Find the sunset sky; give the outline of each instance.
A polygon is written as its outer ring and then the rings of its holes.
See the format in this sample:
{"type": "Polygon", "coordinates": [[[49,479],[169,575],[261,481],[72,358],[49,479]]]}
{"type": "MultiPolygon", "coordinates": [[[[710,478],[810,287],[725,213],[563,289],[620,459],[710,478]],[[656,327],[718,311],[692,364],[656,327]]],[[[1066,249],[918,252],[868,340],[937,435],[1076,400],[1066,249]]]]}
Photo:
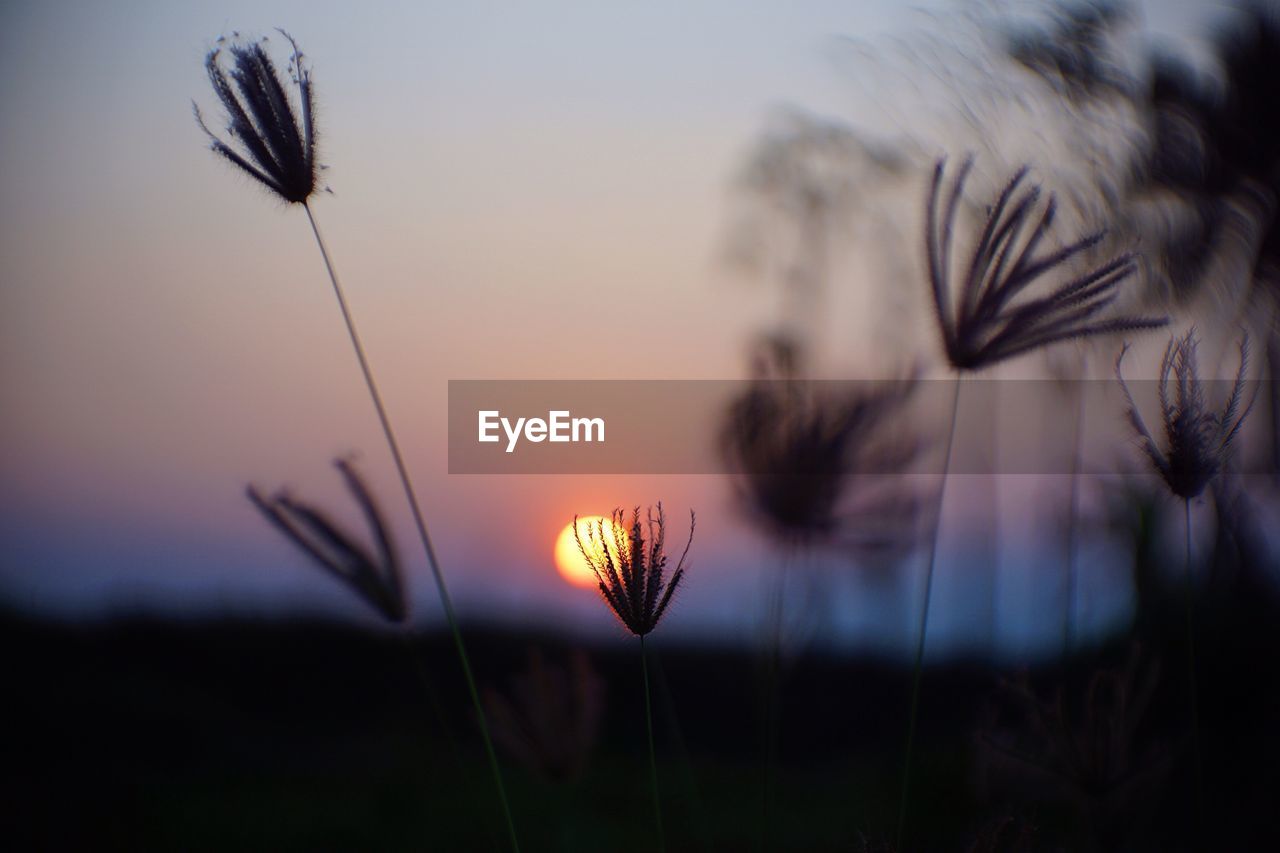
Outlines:
{"type": "MultiPolygon", "coordinates": [[[[328,612],[371,621],[342,588],[322,575],[263,522],[243,496],[244,485],[283,486],[355,523],[357,516],[329,460],[354,451],[394,522],[421,621],[440,618],[434,591],[306,221],[211,154],[191,115],[191,101],[218,115],[202,62],[218,35],[266,35],[283,66],[282,26],[297,39],[313,68],[326,184],[315,207],[417,482],[451,587],[464,615],[609,632],[611,617],[593,593],[565,585],[551,563],[554,540],[572,516],[663,499],[679,540],[689,507],[700,513],[691,575],[665,630],[738,642],[756,624],[771,551],[732,511],[726,479],[713,476],[448,476],[445,445],[448,379],[740,378],[750,340],[769,325],[774,291],[742,282],[723,257],[735,201],[731,186],[754,139],[784,104],[835,117],[893,140],[901,133],[860,56],[917,32],[946,32],[938,18],[891,1],[752,4],[726,2],[619,4],[555,3],[6,3],[0,13],[0,555],[0,602],[55,614],[328,612]]],[[[842,610],[832,636],[897,651],[911,643],[909,590],[841,570],[842,610]]],[[[870,287],[854,273],[830,312],[830,363],[857,356],[885,315],[853,311],[870,287]]],[[[930,640],[965,639],[965,598],[958,560],[941,564],[930,640]]],[[[1144,3],[1154,37],[1172,39],[1207,20],[1204,3],[1144,3]]],[[[914,211],[925,183],[904,180],[903,210],[914,211]]],[[[1036,625],[1009,620],[1010,643],[1036,637],[1036,625]]],[[[902,300],[924,304],[923,280],[909,277],[902,300]]],[[[1053,594],[1009,583],[1010,602],[1053,594]]],[[[1092,618],[1116,618],[1101,601],[1092,618]]]]}

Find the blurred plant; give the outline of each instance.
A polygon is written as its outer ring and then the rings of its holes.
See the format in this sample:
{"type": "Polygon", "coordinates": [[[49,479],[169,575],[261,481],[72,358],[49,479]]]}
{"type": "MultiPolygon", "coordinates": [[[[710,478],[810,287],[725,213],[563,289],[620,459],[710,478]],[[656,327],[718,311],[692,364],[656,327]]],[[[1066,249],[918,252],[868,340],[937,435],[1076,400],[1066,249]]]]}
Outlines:
{"type": "Polygon", "coordinates": [[[789,337],[775,336],[757,346],[751,383],[727,408],[718,442],[728,467],[734,473],[738,503],[778,546],[782,554],[772,601],[763,691],[766,748],[762,820],[766,846],[769,839],[779,722],[779,674],[782,669],[786,576],[797,551],[817,545],[834,546],[862,558],[895,556],[909,547],[917,509],[916,496],[902,486],[901,474],[917,456],[918,445],[905,431],[889,432],[891,418],[904,410],[916,386],[909,380],[893,383],[825,383],[801,378],[800,347],[789,337]]]}
{"type": "Polygon", "coordinates": [[[370,549],[336,524],[323,512],[295,499],[284,489],[267,498],[253,484],[247,487],[247,496],[264,516],[322,568],[347,585],[389,622],[403,623],[407,615],[400,563],[381,513],[362,478],[347,459],[339,459],[334,462],[373,533],[374,549],[370,549]]]}
{"type": "Polygon", "coordinates": [[[1134,643],[1121,667],[1095,669],[1077,703],[1069,703],[1063,686],[1056,687],[1047,699],[1038,694],[1025,678],[1000,683],[988,720],[977,739],[989,772],[1026,797],[1067,805],[1088,826],[1102,848],[1110,848],[1122,840],[1115,835],[1129,830],[1139,803],[1151,800],[1170,767],[1170,754],[1164,745],[1151,734],[1148,712],[1160,681],[1160,663],[1145,656],[1140,646],[1134,643]]]}
{"type": "Polygon", "coordinates": [[[512,678],[506,693],[491,688],[485,691],[484,700],[492,722],[495,740],[512,757],[532,772],[554,782],[570,781],[580,775],[596,742],[603,710],[605,686],[584,651],[574,650],[564,666],[548,664],[539,650],[530,649],[525,672],[512,678]]]}
{"type": "Polygon", "coordinates": [[[1227,465],[1234,442],[1253,404],[1253,400],[1242,410],[1248,365],[1249,342],[1247,335],[1241,339],[1239,369],[1228,401],[1220,414],[1208,410],[1202,381],[1198,376],[1194,328],[1181,338],[1171,338],[1162,360],[1158,385],[1161,414],[1167,447],[1164,451],[1145,425],[1120,371],[1127,345],[1116,358],[1115,371],[1127,403],[1127,416],[1139,438],[1142,449],[1173,495],[1188,501],[1199,496],[1210,482],[1227,465]],[[1175,383],[1172,397],[1169,388],[1171,375],[1175,383]]]}
{"type": "Polygon", "coordinates": [[[1192,566],[1191,503],[1227,465],[1233,443],[1253,405],[1253,399],[1242,411],[1248,364],[1248,336],[1241,338],[1239,370],[1229,398],[1220,414],[1207,410],[1203,385],[1197,371],[1195,330],[1191,329],[1183,338],[1171,337],[1162,360],[1158,385],[1161,414],[1168,447],[1163,452],[1145,424],[1121,374],[1121,364],[1127,348],[1122,350],[1116,361],[1115,370],[1127,403],[1127,415],[1151,464],[1162,477],[1170,492],[1183,500],[1185,537],[1186,622],[1193,745],[1196,772],[1198,805],[1203,808],[1203,779],[1199,740],[1198,692],[1196,682],[1194,613],[1195,585],[1192,566]],[[1174,395],[1170,394],[1169,385],[1171,374],[1175,382],[1174,395]]]}
{"type": "Polygon", "coordinates": [[[1029,170],[1022,167],[1006,185],[991,208],[953,306],[950,279],[950,258],[955,216],[973,160],[968,158],[959,169],[939,220],[945,158],[936,164],[928,202],[926,234],[926,251],[934,305],[948,360],[957,371],[976,371],[1021,354],[1067,339],[1164,326],[1168,318],[1126,316],[1098,320],[1098,315],[1116,300],[1119,283],[1136,271],[1133,254],[1124,254],[1056,287],[1050,294],[1011,306],[1012,301],[1044,275],[1100,242],[1105,232],[1098,232],[1037,258],[1037,251],[1055,217],[1056,203],[1051,194],[1029,235],[1023,235],[1035,213],[1042,189],[1034,185],[1018,192],[1029,170]]]}
{"type": "Polygon", "coordinates": [[[1123,3],[1102,3],[1076,2],[1049,9],[1051,25],[1048,29],[1022,29],[1008,34],[1006,48],[1010,58],[1038,75],[1059,95],[1073,102],[1102,98],[1114,94],[1128,94],[1135,84],[1127,70],[1109,48],[1109,38],[1118,27],[1129,19],[1129,8],[1123,3]]]}
{"type": "Polygon", "coordinates": [[[645,638],[657,626],[684,575],[684,567],[696,525],[696,517],[691,509],[691,526],[688,542],[668,581],[663,578],[669,558],[665,551],[665,516],[660,501],[655,508],[649,507],[643,523],[638,506],[633,510],[629,524],[620,507],[613,510],[607,534],[604,519],[598,520],[594,528],[588,525],[585,542],[580,531],[578,517],[574,516],[573,529],[579,550],[595,574],[604,600],[626,628],[639,638],[644,688],[651,776],[658,839],[661,849],[665,847],[654,743],[651,702],[645,638]]]}
{"type": "Polygon", "coordinates": [[[193,104],[197,124],[210,138],[212,149],[287,203],[303,206],[325,264],[345,325],[409,504],[444,609],[475,712],[514,850],[520,849],[500,771],[452,602],[411,480],[341,286],[309,202],[316,191],[316,130],[313,122],[311,73],[293,37],[280,30],[292,48],[288,69],[291,81],[298,88],[298,106],[294,105],[261,41],[248,44],[234,43],[227,48],[233,61],[230,71],[222,68],[223,47],[214,48],[206,57],[206,67],[214,92],[227,114],[229,137],[243,147],[241,152],[211,133],[198,107],[193,104]]]}
{"type": "MultiPolygon", "coordinates": [[[[1127,106],[1143,129],[1143,141],[1120,166],[1122,178],[1105,198],[1120,225],[1138,234],[1162,271],[1153,281],[1169,284],[1168,292],[1152,295],[1187,302],[1211,288],[1239,305],[1235,322],[1247,322],[1263,336],[1264,362],[1272,380],[1280,376],[1280,140],[1280,117],[1272,106],[1280,100],[1280,16],[1273,4],[1244,0],[1220,11],[1224,17],[1209,40],[1212,63],[1193,62],[1166,51],[1149,56],[1139,70],[1122,71],[1125,57],[1108,39],[1128,17],[1128,4],[1072,4],[1062,8],[1049,28],[1020,30],[1010,34],[1008,55],[1068,102],[1117,103],[1127,106]],[[1227,274],[1211,275],[1214,262],[1230,264],[1227,274]]],[[[1280,476],[1280,382],[1270,383],[1270,455],[1274,473],[1280,476]]]]}
{"type": "Polygon", "coordinates": [[[906,407],[916,387],[912,380],[887,383],[824,383],[800,378],[794,347],[785,340],[773,339],[760,348],[750,386],[728,406],[719,442],[729,469],[736,473],[738,503],[771,537],[787,550],[824,543],[867,555],[897,550],[908,544],[917,506],[916,497],[902,488],[899,476],[917,457],[920,444],[889,420],[906,407]]]}
{"type": "Polygon", "coordinates": [[[1099,320],[1099,314],[1116,300],[1119,284],[1136,270],[1133,255],[1125,253],[1057,286],[1045,296],[1014,302],[1034,283],[1099,243],[1105,232],[1094,233],[1054,251],[1039,252],[1057,211],[1052,193],[1039,213],[1040,186],[1020,187],[1029,170],[1026,166],[1016,172],[990,208],[953,303],[951,279],[951,247],[958,208],[973,159],[964,160],[944,202],[943,185],[946,161],[943,157],[935,165],[926,207],[925,250],[933,302],[946,356],[956,372],[950,423],[918,632],[897,844],[901,848],[910,786],[910,767],[932,585],[947,477],[950,469],[963,372],[976,372],[1005,360],[1063,341],[1117,332],[1163,326],[1168,318],[1125,316],[1099,320]]]}
{"type": "Polygon", "coordinates": [[[991,819],[985,824],[967,849],[967,853],[1032,853],[1035,849],[1036,826],[1030,821],[1005,814],[991,819]]]}
{"type": "Polygon", "coordinates": [[[775,274],[783,291],[783,323],[791,333],[813,332],[819,321],[822,299],[829,280],[837,233],[851,226],[854,213],[874,208],[867,200],[867,189],[878,180],[906,172],[906,159],[897,148],[872,141],[842,122],[795,109],[780,110],[754,144],[734,184],[744,203],[740,219],[729,233],[730,260],[747,271],[775,274]]]}

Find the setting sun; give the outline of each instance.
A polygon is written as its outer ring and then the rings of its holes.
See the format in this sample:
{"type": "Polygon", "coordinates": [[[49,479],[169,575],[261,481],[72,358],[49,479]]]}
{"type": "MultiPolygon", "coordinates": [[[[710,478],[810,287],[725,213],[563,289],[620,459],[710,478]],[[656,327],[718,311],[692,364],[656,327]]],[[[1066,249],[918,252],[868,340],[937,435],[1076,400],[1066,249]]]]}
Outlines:
{"type": "MultiPolygon", "coordinates": [[[[595,588],[599,583],[593,571],[581,553],[574,535],[573,524],[571,523],[564,527],[557,539],[554,550],[554,559],[557,570],[564,579],[574,585],[586,588],[595,588]]],[[[585,542],[590,529],[595,529],[596,525],[603,522],[606,537],[612,536],[612,524],[609,518],[598,516],[585,516],[578,519],[579,532],[585,542]]]]}

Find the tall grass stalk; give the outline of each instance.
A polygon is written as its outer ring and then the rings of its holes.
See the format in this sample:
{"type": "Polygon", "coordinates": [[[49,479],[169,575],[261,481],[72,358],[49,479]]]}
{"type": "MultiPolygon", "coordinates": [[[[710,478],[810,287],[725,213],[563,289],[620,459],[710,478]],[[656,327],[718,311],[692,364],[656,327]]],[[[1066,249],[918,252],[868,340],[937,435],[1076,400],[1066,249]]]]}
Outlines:
{"type": "Polygon", "coordinates": [[[680,760],[686,797],[690,805],[700,848],[706,849],[712,846],[706,823],[706,811],[703,797],[699,787],[679,715],[660,654],[655,650],[651,655],[654,668],[655,691],[658,695],[659,714],[664,716],[668,725],[667,734],[680,760]]]}
{"type": "Polygon", "coordinates": [[[1245,399],[1249,346],[1247,334],[1239,342],[1239,368],[1230,396],[1221,411],[1210,409],[1197,368],[1197,341],[1194,328],[1181,337],[1171,337],[1161,363],[1158,386],[1161,414],[1167,446],[1162,448],[1147,427],[1122,377],[1121,366],[1127,347],[1116,358],[1115,372],[1126,401],[1128,417],[1142,448],[1156,472],[1161,475],[1170,492],[1184,501],[1186,607],[1188,667],[1192,729],[1191,735],[1196,789],[1197,817],[1197,846],[1203,826],[1203,776],[1199,738],[1198,690],[1196,684],[1194,636],[1194,584],[1191,543],[1191,501],[1202,493],[1228,465],[1234,442],[1256,401],[1256,389],[1247,405],[1245,399]]]}
{"type": "Polygon", "coordinates": [[[1184,501],[1186,613],[1189,693],[1192,727],[1191,737],[1196,787],[1196,806],[1195,845],[1199,846],[1203,825],[1203,775],[1198,704],[1198,690],[1196,676],[1194,618],[1195,591],[1192,564],[1191,500],[1188,496],[1184,501]]]}
{"type": "Polygon", "coordinates": [[[626,628],[640,639],[640,646],[651,779],[659,849],[665,848],[652,719],[652,703],[644,637],[657,627],[684,575],[686,562],[696,526],[696,517],[691,509],[689,540],[669,580],[665,575],[669,559],[665,549],[665,514],[660,502],[642,517],[638,506],[632,511],[629,524],[626,515],[620,508],[613,511],[607,532],[603,518],[597,520],[594,526],[588,523],[585,538],[576,515],[573,521],[575,540],[581,554],[596,576],[600,592],[606,603],[626,628]]]}
{"type": "Polygon", "coordinates": [[[352,316],[329,253],[309,203],[303,200],[303,206],[325,264],[351,342],[395,465],[435,582],[462,669],[500,801],[512,849],[519,852],[519,845],[503,779],[453,605],[418,499],[352,316]]]}
{"type": "Polygon", "coordinates": [[[942,478],[939,488],[934,517],[934,527],[925,579],[925,586],[921,608],[912,681],[910,708],[903,769],[903,778],[897,827],[895,849],[902,850],[909,801],[912,759],[918,711],[920,689],[932,587],[942,519],[946,485],[951,465],[960,396],[962,377],[957,373],[953,379],[954,390],[942,478]]]}
{"type": "Polygon", "coordinates": [[[644,635],[640,635],[640,652],[644,690],[645,706],[651,781],[657,837],[660,850],[665,851],[665,842],[656,759],[655,743],[652,716],[652,707],[647,658],[644,635]]]}
{"type": "MultiPolygon", "coordinates": [[[[317,129],[314,122],[312,75],[296,42],[286,31],[279,30],[292,48],[286,76],[282,77],[264,47],[266,39],[252,43],[233,43],[223,48],[224,39],[206,55],[205,66],[214,92],[225,111],[227,142],[209,128],[198,106],[193,104],[195,121],[208,138],[211,149],[287,204],[299,204],[304,208],[320,250],[351,341],[390,450],[430,565],[466,680],[514,850],[519,849],[505,789],[453,606],[406,466],[333,265],[308,200],[318,191],[317,129]],[[291,81],[297,90],[297,103],[290,97],[285,80],[291,81]],[[225,52],[231,55],[230,69],[221,64],[225,52]]],[[[270,507],[260,505],[270,515],[270,507]]]]}
{"type": "Polygon", "coordinates": [[[768,850],[770,844],[776,799],[776,782],[780,732],[780,672],[781,668],[783,624],[785,615],[785,588],[795,546],[787,544],[784,551],[780,570],[777,576],[776,590],[772,600],[771,634],[766,664],[764,703],[765,749],[764,782],[762,794],[762,819],[761,848],[768,850]]]}

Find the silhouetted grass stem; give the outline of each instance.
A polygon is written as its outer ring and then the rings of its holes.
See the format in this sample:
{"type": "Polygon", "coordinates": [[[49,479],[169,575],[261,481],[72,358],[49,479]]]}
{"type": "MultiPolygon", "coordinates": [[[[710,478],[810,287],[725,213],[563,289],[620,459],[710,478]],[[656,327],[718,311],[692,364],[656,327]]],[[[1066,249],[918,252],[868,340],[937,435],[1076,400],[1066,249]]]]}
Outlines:
{"type": "Polygon", "coordinates": [[[303,200],[303,206],[320,250],[353,347],[413,515],[415,524],[434,578],[463,672],[501,803],[513,850],[520,850],[507,797],[500,770],[453,605],[410,477],[375,380],[325,243],[309,204],[303,200]]]}
{"type": "Polygon", "coordinates": [[[1194,616],[1195,589],[1192,569],[1191,506],[1190,498],[1184,498],[1185,556],[1187,642],[1188,654],[1188,671],[1192,725],[1191,737],[1195,777],[1197,817],[1195,829],[1194,848],[1199,850],[1203,825],[1203,773],[1199,731],[1198,692],[1196,676],[1194,616]]]}
{"type": "Polygon", "coordinates": [[[645,645],[645,637],[642,633],[640,637],[640,651],[644,689],[645,705],[651,780],[658,842],[660,850],[665,851],[665,841],[656,760],[656,754],[652,715],[652,708],[646,650],[645,645]]]}
{"type": "Polygon", "coordinates": [[[776,588],[772,602],[771,634],[766,665],[765,694],[765,756],[761,845],[764,850],[771,849],[772,825],[776,809],[776,783],[780,733],[780,675],[782,659],[783,625],[785,613],[785,588],[795,546],[789,543],[784,549],[781,567],[776,578],[776,588]]]}
{"type": "Polygon", "coordinates": [[[927,634],[927,624],[945,494],[945,489],[950,467],[955,435],[962,378],[958,372],[954,378],[953,402],[947,439],[943,472],[936,505],[934,529],[928,560],[913,673],[907,737],[903,770],[903,778],[896,838],[895,849],[902,851],[910,787],[911,760],[917,719],[923,660],[927,634]]]}

